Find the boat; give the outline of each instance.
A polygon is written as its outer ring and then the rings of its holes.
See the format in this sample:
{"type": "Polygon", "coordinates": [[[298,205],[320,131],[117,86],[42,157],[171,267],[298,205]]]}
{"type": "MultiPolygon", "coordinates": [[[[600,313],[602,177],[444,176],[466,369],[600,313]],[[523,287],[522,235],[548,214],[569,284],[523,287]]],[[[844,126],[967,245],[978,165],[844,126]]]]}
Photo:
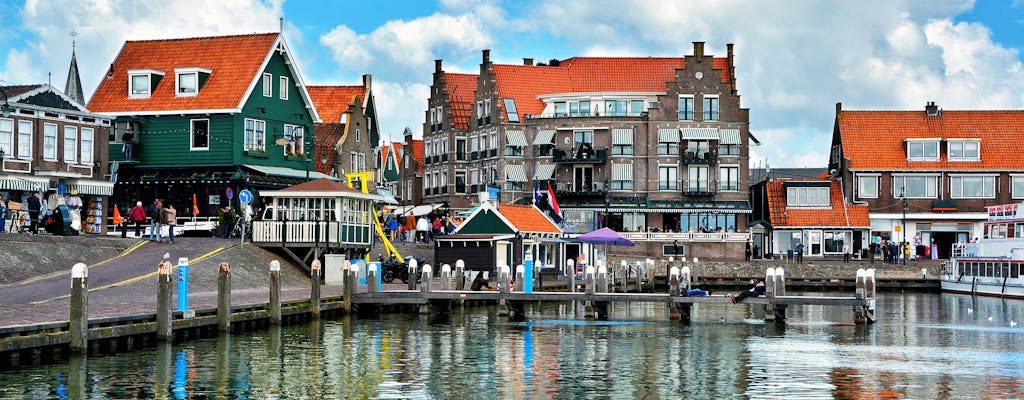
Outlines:
{"type": "Polygon", "coordinates": [[[986,207],[988,216],[984,224],[984,236],[973,243],[954,243],[950,260],[944,262],[940,278],[941,290],[947,292],[999,297],[1024,299],[1024,278],[1021,273],[1024,268],[1024,202],[986,207]]]}

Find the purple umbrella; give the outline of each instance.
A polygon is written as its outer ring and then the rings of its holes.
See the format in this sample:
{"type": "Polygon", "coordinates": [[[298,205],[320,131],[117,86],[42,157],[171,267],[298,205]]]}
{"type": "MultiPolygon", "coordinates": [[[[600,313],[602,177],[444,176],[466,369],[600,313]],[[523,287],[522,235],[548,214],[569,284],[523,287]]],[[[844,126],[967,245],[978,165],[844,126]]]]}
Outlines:
{"type": "Polygon", "coordinates": [[[631,246],[635,246],[636,243],[622,236],[618,233],[606,227],[598,230],[581,235],[575,238],[577,241],[585,243],[610,245],[631,246]]]}

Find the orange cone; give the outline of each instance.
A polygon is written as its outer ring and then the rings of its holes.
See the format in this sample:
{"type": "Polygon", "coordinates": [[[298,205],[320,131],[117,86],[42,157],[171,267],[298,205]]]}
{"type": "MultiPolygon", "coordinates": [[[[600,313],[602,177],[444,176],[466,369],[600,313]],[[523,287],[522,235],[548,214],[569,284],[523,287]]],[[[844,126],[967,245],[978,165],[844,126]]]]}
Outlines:
{"type": "Polygon", "coordinates": [[[123,223],[123,219],[121,215],[120,216],[119,208],[115,205],[113,212],[113,223],[116,225],[120,225],[123,223]]]}

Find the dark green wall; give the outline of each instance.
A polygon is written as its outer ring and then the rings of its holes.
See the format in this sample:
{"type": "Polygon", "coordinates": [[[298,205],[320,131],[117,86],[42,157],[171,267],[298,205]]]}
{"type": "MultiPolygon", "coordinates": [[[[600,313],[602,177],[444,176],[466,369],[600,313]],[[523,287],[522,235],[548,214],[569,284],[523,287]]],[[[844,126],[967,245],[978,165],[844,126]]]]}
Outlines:
{"type": "Polygon", "coordinates": [[[494,211],[485,212],[481,211],[472,218],[464,222],[458,234],[510,234],[515,232],[500,219],[494,211]]]}
{"type": "Polygon", "coordinates": [[[296,79],[290,72],[283,56],[276,51],[264,71],[273,75],[272,84],[272,97],[263,96],[262,71],[259,75],[258,81],[249,98],[243,106],[241,114],[235,116],[238,135],[239,146],[235,147],[234,156],[243,164],[281,166],[301,170],[306,168],[305,160],[298,157],[286,157],[282,146],[275,144],[275,140],[283,135],[285,124],[305,126],[306,153],[310,155],[314,132],[312,118],[298,89],[295,85],[296,79]],[[259,154],[244,154],[242,143],[244,136],[244,118],[252,118],[266,121],[266,151],[265,158],[259,154]],[[280,99],[280,76],[287,76],[289,80],[287,101],[280,99]]]}

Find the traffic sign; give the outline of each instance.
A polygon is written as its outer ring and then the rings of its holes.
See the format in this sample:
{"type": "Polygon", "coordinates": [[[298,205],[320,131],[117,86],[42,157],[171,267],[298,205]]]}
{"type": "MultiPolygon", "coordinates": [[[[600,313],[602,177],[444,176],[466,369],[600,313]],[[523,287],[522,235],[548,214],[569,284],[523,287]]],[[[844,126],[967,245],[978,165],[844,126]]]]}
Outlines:
{"type": "Polygon", "coordinates": [[[244,189],[239,192],[239,201],[245,204],[251,204],[252,200],[252,195],[250,191],[246,189],[244,189]]]}
{"type": "Polygon", "coordinates": [[[226,190],[225,194],[228,200],[234,199],[233,198],[234,193],[231,187],[228,187],[226,190]]]}

